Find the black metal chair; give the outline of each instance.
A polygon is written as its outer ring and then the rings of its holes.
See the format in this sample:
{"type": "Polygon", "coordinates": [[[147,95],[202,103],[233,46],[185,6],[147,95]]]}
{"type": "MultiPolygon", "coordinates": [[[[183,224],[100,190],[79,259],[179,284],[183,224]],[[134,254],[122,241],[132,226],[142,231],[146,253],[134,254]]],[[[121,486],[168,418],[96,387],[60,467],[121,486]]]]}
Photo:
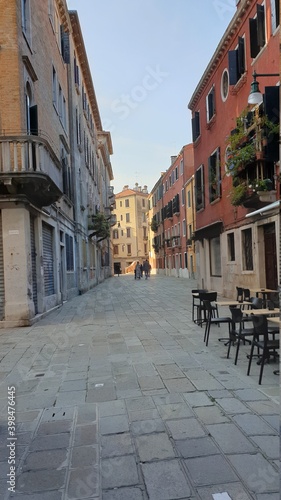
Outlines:
{"type": "Polygon", "coordinates": [[[194,289],[190,292],[192,292],[193,301],[192,302],[192,321],[196,323],[198,323],[200,318],[199,314],[200,314],[199,308],[200,310],[201,302],[199,296],[200,293],[207,292],[207,290],[205,289],[194,289]],[[195,309],[196,311],[196,320],[193,318],[195,318],[194,313],[195,309]],[[194,294],[198,294],[198,296],[194,296],[194,294]]]}
{"type": "Polygon", "coordinates": [[[201,328],[204,322],[205,324],[207,320],[207,312],[204,305],[204,300],[206,300],[210,301],[211,305],[212,313],[212,317],[218,317],[219,313],[218,312],[218,307],[215,303],[217,299],[217,292],[200,292],[199,294],[201,307],[200,305],[200,317],[201,319],[200,324],[201,328]]]}
{"type": "Polygon", "coordinates": [[[237,301],[242,303],[243,301],[243,289],[242,287],[238,287],[236,286],[237,295],[236,299],[237,301]]]}
{"type": "Polygon", "coordinates": [[[251,298],[251,304],[252,302],[251,307],[253,309],[259,309],[263,308],[263,302],[262,298],[254,297],[251,298]]]}
{"type": "MultiPolygon", "coordinates": [[[[251,302],[251,300],[250,289],[244,288],[243,291],[243,302],[251,302]]],[[[243,304],[243,309],[248,308],[246,309],[250,309],[251,305],[252,304],[243,304]]]]}
{"type": "Polygon", "coordinates": [[[204,342],[206,342],[206,346],[208,345],[210,330],[212,324],[217,324],[218,326],[221,324],[228,324],[228,328],[230,329],[231,319],[231,317],[223,317],[215,316],[214,318],[214,311],[212,307],[212,304],[210,300],[204,300],[203,298],[203,302],[206,313],[206,323],[204,337],[204,342]]]}
{"type": "Polygon", "coordinates": [[[276,359],[278,355],[277,352],[279,349],[279,339],[270,340],[268,330],[268,320],[265,315],[253,315],[252,319],[254,327],[254,333],[252,341],[250,354],[249,359],[247,374],[248,376],[250,373],[251,365],[252,361],[254,348],[256,347],[262,350],[262,355],[260,360],[260,364],[259,385],[261,385],[263,373],[264,365],[266,360],[269,362],[271,354],[276,359]]]}
{"type": "Polygon", "coordinates": [[[229,333],[230,339],[228,346],[227,358],[229,358],[230,351],[231,345],[237,342],[235,358],[234,364],[236,365],[237,363],[240,345],[241,339],[245,345],[246,340],[251,344],[251,340],[247,337],[253,338],[254,332],[254,328],[245,328],[244,325],[245,321],[252,321],[252,317],[248,318],[243,317],[243,311],[239,308],[231,308],[232,318],[231,325],[229,333]]]}

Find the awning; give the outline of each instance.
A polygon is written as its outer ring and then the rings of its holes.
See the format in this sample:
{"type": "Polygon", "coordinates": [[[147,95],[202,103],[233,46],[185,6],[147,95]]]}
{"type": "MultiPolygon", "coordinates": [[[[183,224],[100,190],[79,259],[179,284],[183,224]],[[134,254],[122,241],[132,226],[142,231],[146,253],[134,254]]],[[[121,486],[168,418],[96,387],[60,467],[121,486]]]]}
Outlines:
{"type": "Polygon", "coordinates": [[[280,207],[280,200],[278,200],[260,209],[250,213],[246,214],[246,218],[257,215],[263,215],[264,213],[274,209],[280,207]]]}
{"type": "Polygon", "coordinates": [[[215,222],[196,230],[194,233],[194,239],[197,240],[208,239],[213,238],[218,236],[222,233],[223,227],[223,223],[221,220],[215,222]]]}

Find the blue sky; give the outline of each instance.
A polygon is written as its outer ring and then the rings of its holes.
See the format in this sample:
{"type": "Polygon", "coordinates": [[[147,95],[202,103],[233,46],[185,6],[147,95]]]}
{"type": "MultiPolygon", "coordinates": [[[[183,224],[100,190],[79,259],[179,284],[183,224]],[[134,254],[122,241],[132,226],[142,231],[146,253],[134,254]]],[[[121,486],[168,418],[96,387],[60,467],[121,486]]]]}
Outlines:
{"type": "Polygon", "coordinates": [[[109,130],[112,136],[113,150],[111,161],[114,174],[113,184],[115,193],[120,192],[126,183],[132,188],[137,182],[151,190],[162,172],[170,167],[170,157],[179,153],[183,145],[192,142],[191,131],[191,114],[187,107],[189,101],[211,57],[236,10],[234,0],[67,0],[68,9],[77,10],[83,35],[104,130],[109,130]]]}

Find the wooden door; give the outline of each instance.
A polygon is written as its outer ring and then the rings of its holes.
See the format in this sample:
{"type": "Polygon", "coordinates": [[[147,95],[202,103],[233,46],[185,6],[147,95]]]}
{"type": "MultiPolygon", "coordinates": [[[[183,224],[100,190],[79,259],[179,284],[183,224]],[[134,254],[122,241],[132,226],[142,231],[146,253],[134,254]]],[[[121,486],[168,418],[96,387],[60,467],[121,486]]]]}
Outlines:
{"type": "Polygon", "coordinates": [[[275,224],[271,223],[264,226],[264,236],[265,258],[265,263],[266,283],[266,287],[270,289],[277,290],[278,285],[277,276],[277,262],[276,243],[276,239],[275,224]]]}

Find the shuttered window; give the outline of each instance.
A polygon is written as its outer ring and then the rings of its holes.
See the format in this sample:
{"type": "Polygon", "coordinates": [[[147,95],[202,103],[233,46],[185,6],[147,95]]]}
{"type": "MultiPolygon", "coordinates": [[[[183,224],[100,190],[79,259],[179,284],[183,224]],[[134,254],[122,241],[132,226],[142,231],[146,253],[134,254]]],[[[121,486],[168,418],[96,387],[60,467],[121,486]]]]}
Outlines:
{"type": "Polygon", "coordinates": [[[238,37],[238,45],[236,49],[228,52],[228,59],[229,81],[229,85],[235,85],[239,80],[245,71],[245,46],[243,37],[238,37]]]}
{"type": "Polygon", "coordinates": [[[195,197],[196,209],[197,211],[203,208],[204,208],[204,192],[203,171],[203,165],[202,165],[196,170],[195,177],[195,197]]]}
{"type": "MultiPolygon", "coordinates": [[[[192,119],[192,137],[194,143],[200,135],[200,115],[199,111],[197,111],[194,113],[194,117],[192,119]]],[[[167,189],[166,190],[167,192],[167,189]]]]}
{"type": "Polygon", "coordinates": [[[43,257],[44,279],[44,287],[45,295],[47,296],[51,295],[55,293],[54,282],[54,270],[53,247],[53,228],[49,225],[43,222],[42,225],[43,247],[43,257]]]}
{"type": "Polygon", "coordinates": [[[265,19],[264,6],[257,4],[257,13],[255,18],[249,18],[250,38],[250,54],[252,58],[255,58],[265,44],[265,19]]]}
{"type": "Polygon", "coordinates": [[[211,120],[215,113],[215,90],[213,86],[211,90],[208,94],[206,98],[206,102],[207,118],[207,122],[209,122],[211,120]]]}
{"type": "Polygon", "coordinates": [[[253,262],[252,241],[252,229],[250,228],[248,229],[242,230],[242,252],[243,270],[253,270],[253,262]]]}
{"type": "Polygon", "coordinates": [[[73,242],[73,237],[67,234],[65,234],[65,238],[66,254],[66,267],[67,271],[73,271],[74,269],[74,261],[73,242]]]}
{"type": "Polygon", "coordinates": [[[208,159],[209,193],[209,197],[210,203],[212,202],[221,196],[221,179],[220,156],[220,150],[218,147],[216,150],[208,159]]]}

